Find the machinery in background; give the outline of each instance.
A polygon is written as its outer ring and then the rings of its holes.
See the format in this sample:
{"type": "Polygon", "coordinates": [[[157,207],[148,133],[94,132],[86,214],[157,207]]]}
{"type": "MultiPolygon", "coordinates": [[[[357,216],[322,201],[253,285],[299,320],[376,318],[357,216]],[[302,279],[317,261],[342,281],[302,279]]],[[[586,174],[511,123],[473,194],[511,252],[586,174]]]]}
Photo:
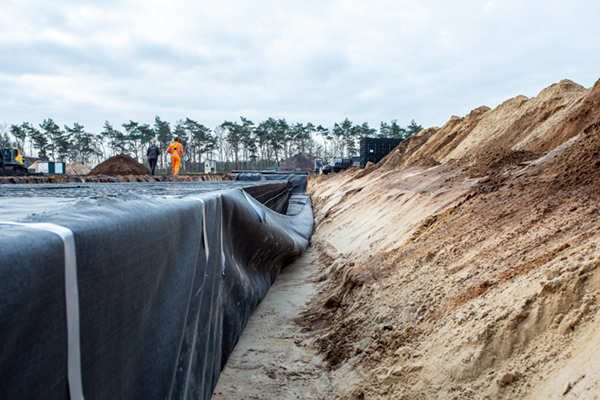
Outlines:
{"type": "Polygon", "coordinates": [[[329,163],[321,167],[320,171],[324,174],[327,174],[331,172],[335,172],[336,173],[351,167],[355,163],[353,162],[358,162],[358,157],[354,157],[352,158],[335,158],[329,163]]]}
{"type": "Polygon", "coordinates": [[[2,157],[0,157],[0,168],[5,174],[10,173],[17,175],[27,175],[28,171],[26,167],[23,162],[23,158],[21,154],[19,149],[15,148],[4,148],[0,146],[0,152],[2,157]]]}
{"type": "Polygon", "coordinates": [[[337,173],[348,168],[352,166],[352,159],[350,158],[335,158],[334,161],[333,168],[332,166],[332,171],[337,173]]]}

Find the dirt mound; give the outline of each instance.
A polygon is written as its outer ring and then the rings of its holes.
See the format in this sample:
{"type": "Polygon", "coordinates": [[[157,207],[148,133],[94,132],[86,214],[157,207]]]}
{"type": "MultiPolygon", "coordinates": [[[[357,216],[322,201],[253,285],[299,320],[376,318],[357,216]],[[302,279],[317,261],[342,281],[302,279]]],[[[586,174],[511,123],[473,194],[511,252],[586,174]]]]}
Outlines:
{"type": "Polygon", "coordinates": [[[376,166],[376,172],[310,178],[309,187],[315,212],[315,232],[311,240],[321,271],[316,275],[322,286],[300,322],[314,334],[314,343],[340,381],[340,398],[532,399],[537,398],[586,398],[600,386],[600,349],[595,345],[600,339],[600,234],[600,81],[587,90],[569,81],[560,81],[530,100],[520,95],[493,109],[479,108],[464,118],[454,117],[441,128],[430,129],[406,140],[376,166]],[[359,377],[347,385],[345,378],[356,371],[359,377]]]}
{"type": "Polygon", "coordinates": [[[68,164],[66,167],[66,173],[72,175],[85,175],[90,173],[90,169],[86,166],[81,163],[77,162],[73,162],[75,163],[68,164]]]}
{"type": "Polygon", "coordinates": [[[373,162],[369,161],[365,166],[366,167],[357,173],[355,178],[358,179],[359,179],[367,175],[375,170],[375,165],[373,162]]]}
{"type": "Polygon", "coordinates": [[[419,134],[412,136],[404,140],[393,150],[377,164],[377,169],[384,171],[407,166],[412,157],[416,154],[421,147],[428,142],[429,139],[439,131],[439,128],[431,128],[420,131],[419,134]]]}
{"type": "Polygon", "coordinates": [[[567,191],[579,187],[585,188],[587,190],[600,188],[600,121],[585,129],[578,140],[575,141],[572,145],[565,149],[563,154],[558,155],[555,163],[549,168],[549,172],[553,177],[549,185],[549,189],[553,191],[567,191]]]}
{"type": "Polygon", "coordinates": [[[150,175],[150,171],[145,166],[134,159],[130,156],[125,154],[121,154],[112,157],[95,167],[88,175],[106,175],[110,176],[127,175],[150,175]]]}
{"type": "Polygon", "coordinates": [[[565,142],[579,133],[591,124],[600,119],[600,111],[598,107],[600,100],[600,81],[588,90],[568,80],[564,80],[543,90],[534,98],[518,96],[506,101],[493,110],[485,106],[475,109],[464,118],[452,117],[441,129],[429,129],[404,141],[377,166],[382,170],[404,167],[429,156],[442,163],[457,160],[487,157],[497,151],[527,151],[537,154],[545,153],[565,142]]]}
{"type": "Polygon", "coordinates": [[[289,158],[281,163],[278,168],[278,171],[304,171],[309,172],[314,170],[314,161],[316,157],[311,155],[307,153],[301,153],[289,158]]]}

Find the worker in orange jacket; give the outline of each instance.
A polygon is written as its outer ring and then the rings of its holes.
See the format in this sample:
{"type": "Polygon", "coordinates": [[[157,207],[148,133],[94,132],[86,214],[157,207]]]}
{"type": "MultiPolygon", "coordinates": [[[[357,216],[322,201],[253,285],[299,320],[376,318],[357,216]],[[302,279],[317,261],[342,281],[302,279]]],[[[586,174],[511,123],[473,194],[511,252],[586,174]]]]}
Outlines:
{"type": "Polygon", "coordinates": [[[171,154],[172,166],[173,171],[174,175],[178,175],[179,170],[180,166],[180,160],[183,153],[183,146],[179,142],[179,138],[175,138],[175,141],[168,147],[166,151],[171,154]]]}

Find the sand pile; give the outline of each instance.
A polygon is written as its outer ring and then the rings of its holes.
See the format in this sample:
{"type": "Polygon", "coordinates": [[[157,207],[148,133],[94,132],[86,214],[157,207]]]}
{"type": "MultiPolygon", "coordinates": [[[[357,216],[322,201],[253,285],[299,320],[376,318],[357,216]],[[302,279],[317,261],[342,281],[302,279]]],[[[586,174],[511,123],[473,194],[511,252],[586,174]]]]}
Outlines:
{"type": "Polygon", "coordinates": [[[561,81],[530,100],[521,95],[491,110],[482,106],[464,118],[454,117],[441,128],[428,129],[405,141],[368,173],[352,172],[310,178],[309,186],[315,212],[315,232],[311,241],[321,270],[316,279],[322,282],[319,294],[313,298],[301,322],[317,338],[313,342],[328,362],[336,391],[331,393],[345,399],[431,399],[594,398],[600,386],[600,321],[597,316],[600,296],[600,81],[588,90],[569,81],[561,81]]]}
{"type": "Polygon", "coordinates": [[[90,173],[90,169],[88,167],[83,164],[78,162],[73,162],[75,163],[71,163],[66,166],[66,173],[72,175],[86,175],[90,173]]]}
{"type": "Polygon", "coordinates": [[[316,157],[311,155],[307,153],[300,153],[296,155],[287,159],[280,164],[277,171],[304,171],[309,172],[314,170],[314,161],[316,157]]]}
{"type": "Polygon", "coordinates": [[[109,176],[128,175],[150,175],[150,171],[145,166],[134,159],[130,156],[125,154],[121,154],[112,157],[95,167],[88,175],[105,175],[109,176]]]}
{"type": "Polygon", "coordinates": [[[463,118],[453,117],[441,128],[430,128],[404,141],[376,166],[382,169],[398,168],[409,166],[425,157],[430,157],[439,162],[449,162],[453,160],[461,160],[468,163],[478,158],[485,162],[491,153],[508,151],[529,151],[533,154],[546,153],[573,137],[600,118],[600,111],[598,107],[600,100],[600,82],[588,90],[568,80],[564,80],[545,89],[537,97],[529,99],[524,96],[518,96],[505,102],[492,111],[487,107],[479,107],[463,118]]]}
{"type": "Polygon", "coordinates": [[[356,179],[362,178],[375,170],[375,166],[373,162],[370,161],[366,163],[365,168],[359,171],[356,175],[356,179]]]}

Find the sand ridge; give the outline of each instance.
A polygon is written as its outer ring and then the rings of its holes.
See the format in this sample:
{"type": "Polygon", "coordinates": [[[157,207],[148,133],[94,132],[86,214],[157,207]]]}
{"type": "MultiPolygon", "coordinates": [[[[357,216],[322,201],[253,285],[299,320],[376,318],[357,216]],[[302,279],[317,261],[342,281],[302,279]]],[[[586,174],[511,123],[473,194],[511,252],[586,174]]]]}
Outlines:
{"type": "Polygon", "coordinates": [[[362,378],[326,398],[356,399],[430,399],[597,398],[600,381],[597,353],[597,300],[600,290],[600,213],[598,209],[600,185],[600,81],[587,90],[569,81],[561,81],[529,100],[520,95],[491,110],[481,107],[464,118],[452,118],[444,127],[428,129],[407,140],[368,172],[349,171],[310,179],[309,186],[315,211],[316,229],[312,240],[320,268],[315,277],[321,288],[303,315],[302,326],[314,335],[314,344],[337,377],[347,371],[359,371],[362,378]]]}

